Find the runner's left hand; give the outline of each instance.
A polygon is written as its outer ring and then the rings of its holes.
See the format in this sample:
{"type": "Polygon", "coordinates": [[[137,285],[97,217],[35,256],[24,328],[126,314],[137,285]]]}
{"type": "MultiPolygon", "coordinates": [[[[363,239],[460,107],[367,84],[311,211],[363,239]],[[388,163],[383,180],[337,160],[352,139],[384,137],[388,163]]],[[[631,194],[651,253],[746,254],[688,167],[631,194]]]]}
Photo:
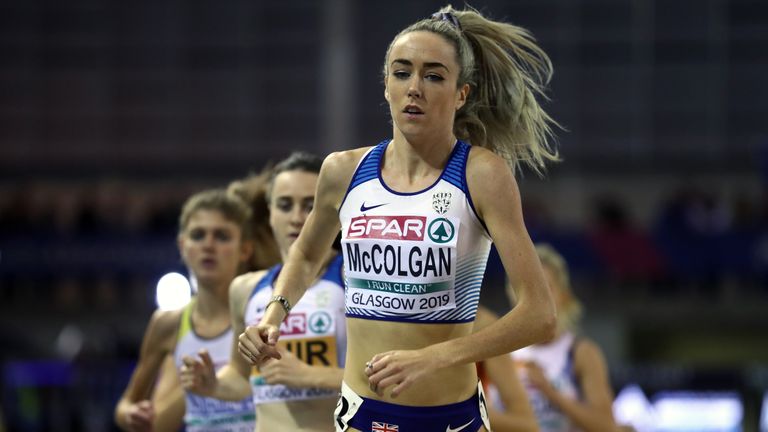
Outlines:
{"type": "Polygon", "coordinates": [[[386,389],[392,385],[391,397],[395,398],[414,383],[429,372],[437,369],[435,357],[427,354],[424,350],[400,350],[381,353],[374,356],[369,363],[371,367],[365,367],[365,373],[368,378],[370,388],[380,396],[383,396],[386,389]]]}
{"type": "Polygon", "coordinates": [[[532,361],[525,362],[525,364],[528,380],[537,388],[542,391],[552,390],[553,386],[552,385],[546,376],[543,370],[537,363],[532,361]]]}

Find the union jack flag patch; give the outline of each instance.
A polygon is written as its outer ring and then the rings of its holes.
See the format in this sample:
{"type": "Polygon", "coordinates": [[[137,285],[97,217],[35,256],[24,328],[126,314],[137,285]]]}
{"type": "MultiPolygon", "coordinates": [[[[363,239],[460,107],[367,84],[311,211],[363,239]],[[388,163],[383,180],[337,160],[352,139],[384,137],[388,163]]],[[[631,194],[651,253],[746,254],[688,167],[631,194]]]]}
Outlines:
{"type": "Polygon", "coordinates": [[[399,425],[395,425],[381,422],[377,422],[373,421],[372,424],[372,432],[399,432],[399,425]]]}

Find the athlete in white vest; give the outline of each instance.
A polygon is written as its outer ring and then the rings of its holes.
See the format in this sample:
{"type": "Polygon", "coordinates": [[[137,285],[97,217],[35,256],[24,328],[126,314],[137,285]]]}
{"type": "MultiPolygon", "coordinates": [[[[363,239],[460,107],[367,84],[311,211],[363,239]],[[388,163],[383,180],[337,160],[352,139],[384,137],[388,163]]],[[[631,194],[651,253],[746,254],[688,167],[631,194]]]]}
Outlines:
{"type": "MultiPolygon", "coordinates": [[[[249,396],[237,401],[226,401],[202,396],[189,392],[185,392],[185,412],[184,421],[187,432],[252,432],[255,426],[254,406],[249,396]]],[[[204,337],[198,334],[194,327],[192,316],[197,299],[193,299],[183,310],[178,333],[178,339],[174,353],[175,373],[183,364],[182,360],[186,356],[193,355],[201,351],[207,352],[215,368],[219,369],[229,362],[233,337],[233,331],[231,326],[219,334],[208,337],[204,337]]]]}
{"type": "MultiPolygon", "coordinates": [[[[294,307],[281,325],[281,347],[283,358],[261,368],[253,368],[250,377],[253,400],[260,418],[269,419],[273,429],[260,426],[259,430],[273,430],[278,426],[285,427],[290,424],[290,430],[332,430],[332,420],[328,413],[332,411],[338,397],[346,348],[346,331],[344,313],[344,292],[341,255],[336,255],[316,282],[308,289],[305,297],[294,307]],[[299,371],[280,365],[290,361],[310,367],[299,371]],[[325,371],[327,380],[325,384],[314,381],[322,379],[325,371]]],[[[279,277],[282,265],[278,264],[267,272],[255,286],[246,305],[244,321],[247,325],[255,325],[261,320],[265,309],[273,297],[274,283],[279,277]]]]}
{"type": "MultiPolygon", "coordinates": [[[[550,342],[534,345],[515,351],[512,355],[518,366],[518,371],[526,389],[542,432],[613,431],[617,428],[612,415],[613,396],[605,360],[601,349],[595,342],[576,333],[582,309],[570,288],[569,273],[564,258],[549,245],[538,245],[536,249],[544,268],[545,275],[554,298],[558,316],[558,325],[556,338],[550,342]]],[[[516,295],[514,285],[507,291],[513,300],[516,295]]]]}
{"type": "Polygon", "coordinates": [[[275,288],[275,296],[259,326],[249,326],[240,337],[239,350],[257,366],[279,356],[280,325],[319,272],[329,245],[341,230],[347,288],[346,304],[348,345],[343,390],[335,412],[336,430],[448,432],[472,432],[489,430],[484,397],[479,388],[475,362],[551,338],[555,327],[554,308],[537,256],[523,222],[519,192],[510,166],[523,162],[537,170],[558,156],[547,144],[551,121],[536,100],[552,70],[548,57],[522,28],[488,20],[474,10],[458,11],[448,7],[397,34],[388,50],[384,67],[385,94],[392,120],[393,137],[376,146],[334,153],[326,159],[321,170],[314,209],[291,252],[275,288]],[[519,306],[497,321],[473,334],[473,324],[486,257],[493,240],[509,276],[522,290],[519,306]]]}
{"type": "MultiPolygon", "coordinates": [[[[182,369],[182,381],[186,388],[204,395],[222,399],[237,399],[245,395],[252,395],[257,417],[256,430],[260,432],[285,431],[333,431],[332,413],[341,385],[346,348],[346,328],[344,322],[344,294],[341,259],[337,252],[327,246],[323,262],[314,277],[305,297],[293,307],[280,326],[281,340],[275,359],[253,368],[237,352],[237,340],[231,347],[233,356],[230,364],[215,374],[205,353],[195,359],[188,356],[182,369]]],[[[280,252],[286,258],[313,207],[315,190],[322,159],[305,153],[295,153],[275,166],[268,189],[269,219],[280,252]]],[[[257,325],[274,298],[274,284],[283,278],[283,266],[279,264],[271,268],[240,276],[232,284],[230,292],[232,320],[236,332],[242,332],[247,325],[257,325]]],[[[258,188],[258,178],[251,185],[247,179],[240,187],[246,190],[258,188]]]]}
{"type": "MultiPolygon", "coordinates": [[[[499,356],[490,358],[478,363],[478,370],[480,378],[486,391],[488,416],[495,432],[538,432],[539,428],[537,420],[522,382],[518,375],[509,371],[514,370],[514,363],[512,358],[508,353],[499,356]]],[[[474,331],[478,331],[495,322],[499,317],[495,312],[481,305],[478,309],[476,318],[474,331]]]]}
{"type": "Polygon", "coordinates": [[[192,276],[196,279],[198,290],[193,302],[183,309],[170,311],[156,311],[150,320],[143,340],[139,359],[130,381],[115,409],[115,421],[121,429],[131,431],[176,431],[185,423],[189,432],[249,431],[253,429],[253,409],[249,399],[231,403],[191,396],[186,399],[174,364],[174,358],[196,353],[201,349],[209,349],[217,366],[228,362],[229,352],[221,349],[223,345],[230,346],[232,342],[232,331],[229,320],[228,288],[233,279],[250,258],[252,247],[249,237],[251,221],[249,208],[241,199],[222,190],[210,190],[195,194],[187,200],[181,212],[178,244],[181,255],[192,276]]]}

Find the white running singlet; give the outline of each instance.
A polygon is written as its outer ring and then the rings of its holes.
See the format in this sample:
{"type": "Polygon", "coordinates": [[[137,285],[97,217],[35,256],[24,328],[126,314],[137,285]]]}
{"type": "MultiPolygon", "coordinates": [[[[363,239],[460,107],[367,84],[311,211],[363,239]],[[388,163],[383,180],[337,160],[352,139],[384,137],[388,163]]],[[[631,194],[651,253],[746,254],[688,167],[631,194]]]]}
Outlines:
{"type": "MultiPolygon", "coordinates": [[[[528,346],[516,351],[511,354],[516,362],[522,362],[533,361],[541,367],[544,373],[555,389],[571,399],[578,400],[580,396],[577,383],[573,369],[573,350],[577,341],[576,337],[568,331],[551,343],[528,346]]],[[[527,379],[524,367],[517,367],[519,373],[540,426],[542,432],[567,432],[579,430],[572,423],[556,406],[527,379]]]]}
{"type": "MultiPolygon", "coordinates": [[[[346,353],[346,328],[344,318],[344,293],[341,272],[342,258],[339,254],[331,261],[323,275],[316,283],[309,287],[299,302],[292,308],[290,313],[281,324],[278,345],[285,348],[307,364],[315,366],[343,367],[346,353]]],[[[303,400],[338,397],[338,390],[315,388],[294,388],[283,385],[268,385],[261,376],[257,368],[253,366],[250,378],[254,404],[303,400]]],[[[280,264],[271,268],[268,272],[256,285],[246,306],[244,319],[246,326],[259,324],[266,307],[273,296],[274,283],[282,268],[280,264]]]]}
{"type": "Polygon", "coordinates": [[[479,299],[481,285],[492,239],[475,211],[468,189],[465,172],[470,146],[460,141],[456,143],[445,168],[434,184],[419,192],[403,193],[390,189],[381,178],[381,162],[389,142],[385,141],[369,150],[358,165],[340,209],[346,288],[346,313],[348,317],[378,320],[423,323],[466,323],[474,320],[479,299]]]}
{"type": "MultiPolygon", "coordinates": [[[[184,419],[187,432],[253,432],[255,425],[255,410],[250,397],[239,401],[227,401],[200,396],[185,390],[186,411],[184,419]]],[[[182,358],[187,355],[194,356],[202,349],[207,349],[217,371],[229,362],[233,335],[231,327],[220,335],[213,338],[202,338],[195,333],[191,319],[191,313],[195,300],[193,299],[185,308],[181,319],[178,340],[174,354],[174,358],[177,370],[183,365],[182,358]]]]}

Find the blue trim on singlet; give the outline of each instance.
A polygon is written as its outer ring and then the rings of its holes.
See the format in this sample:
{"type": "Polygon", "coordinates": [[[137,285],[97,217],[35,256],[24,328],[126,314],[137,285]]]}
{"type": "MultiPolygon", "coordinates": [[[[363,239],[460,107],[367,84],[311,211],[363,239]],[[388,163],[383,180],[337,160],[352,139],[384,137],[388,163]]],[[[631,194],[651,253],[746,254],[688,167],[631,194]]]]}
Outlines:
{"type": "MultiPolygon", "coordinates": [[[[340,211],[353,188],[376,177],[376,168],[371,166],[377,162],[371,160],[371,155],[375,152],[381,152],[380,146],[386,142],[386,140],[368,150],[360,162],[354,173],[346,192],[339,206],[339,211],[340,211]]],[[[376,160],[380,160],[380,157],[377,157],[376,160]]]]}
{"type": "Polygon", "coordinates": [[[352,189],[361,184],[373,179],[378,178],[384,189],[393,194],[404,196],[414,195],[426,192],[438,184],[442,179],[462,190],[473,213],[484,229],[488,232],[485,222],[478,214],[470,193],[466,176],[466,168],[471,145],[459,140],[454,144],[448,163],[439,177],[434,183],[421,191],[413,192],[400,192],[390,189],[381,176],[382,158],[391,140],[383,140],[374,147],[371,151],[366,154],[353,175],[342,202],[342,206],[352,189]]]}
{"type": "Polygon", "coordinates": [[[582,393],[580,384],[577,376],[575,370],[575,350],[578,343],[582,341],[582,337],[574,335],[574,338],[568,350],[566,359],[566,363],[564,367],[564,371],[574,385],[576,391],[580,398],[582,397],[582,393]]]}
{"type": "Polygon", "coordinates": [[[283,265],[281,263],[275,265],[269,269],[265,275],[258,281],[249,297],[249,301],[257,292],[266,287],[271,286],[277,275],[281,270],[283,265]]]}
{"type": "MultiPolygon", "coordinates": [[[[363,159],[353,175],[347,194],[355,187],[371,180],[377,179],[384,189],[394,195],[411,196],[425,193],[444,180],[463,192],[473,213],[483,228],[488,233],[487,227],[482,219],[478,216],[471,198],[466,177],[466,167],[471,146],[458,139],[452,150],[448,161],[443,171],[433,184],[426,188],[416,192],[400,192],[390,189],[381,177],[382,159],[387,147],[391,141],[385,140],[376,145],[363,159]]],[[[394,315],[387,313],[346,306],[345,313],[346,317],[387,321],[408,322],[424,322],[454,324],[472,322],[475,318],[485,266],[480,270],[465,274],[460,278],[456,278],[455,285],[464,287],[464,295],[456,298],[456,308],[447,310],[413,314],[402,314],[394,315]]],[[[487,261],[487,256],[481,260],[487,261]]],[[[467,262],[466,266],[474,263],[467,262]]]]}
{"type": "Polygon", "coordinates": [[[467,259],[458,265],[457,272],[463,274],[455,279],[455,287],[462,287],[461,292],[456,291],[456,308],[412,314],[394,314],[390,312],[371,310],[345,305],[345,315],[349,318],[354,318],[401,322],[450,324],[471,322],[475,320],[476,313],[479,302],[482,283],[485,271],[485,266],[478,266],[478,264],[487,262],[488,255],[478,256],[473,259],[467,259]]]}
{"type": "Polygon", "coordinates": [[[484,229],[488,233],[487,227],[484,221],[478,214],[473,202],[469,189],[466,174],[466,168],[471,146],[460,140],[456,147],[455,156],[452,156],[442,176],[445,180],[462,190],[473,213],[484,229]]]}
{"type": "Polygon", "coordinates": [[[340,253],[336,255],[328,265],[321,279],[330,281],[338,285],[343,288],[344,287],[343,274],[343,255],[340,253]]]}
{"type": "Polygon", "coordinates": [[[465,196],[469,194],[465,179],[465,171],[467,158],[470,146],[461,141],[457,141],[448,162],[440,177],[464,192],[465,196]]]}
{"type": "Polygon", "coordinates": [[[355,171],[339,208],[342,206],[352,189],[361,184],[377,177],[378,170],[378,166],[381,160],[381,154],[390,140],[384,140],[372,148],[362,159],[355,171]]]}
{"type": "MultiPolygon", "coordinates": [[[[332,282],[339,286],[343,289],[344,285],[343,278],[343,257],[341,252],[330,261],[320,279],[332,282]]],[[[283,264],[277,264],[270,268],[267,273],[256,284],[249,298],[252,298],[257,292],[266,287],[275,285],[273,284],[282,269],[283,264]]]]}
{"type": "Polygon", "coordinates": [[[364,159],[357,168],[355,173],[350,183],[349,190],[369,180],[377,177],[380,163],[383,153],[390,140],[384,140],[378,144],[366,155],[364,159]]]}
{"type": "MultiPolygon", "coordinates": [[[[445,179],[456,186],[456,183],[454,183],[445,178],[446,170],[454,161],[457,151],[460,147],[461,141],[457,141],[453,148],[449,157],[449,162],[434,183],[427,187],[421,190],[413,192],[399,192],[392,189],[387,185],[382,176],[381,173],[382,166],[381,159],[390,141],[388,141],[378,145],[384,148],[377,154],[378,158],[377,169],[377,177],[383,188],[394,195],[405,196],[409,196],[421,194],[427,192],[438,184],[439,184],[440,180],[445,179]]],[[[462,188],[458,184],[457,187],[462,188]]]]}
{"type": "Polygon", "coordinates": [[[459,169],[461,185],[457,185],[465,194],[468,203],[473,213],[484,229],[490,238],[490,234],[484,220],[478,214],[473,201],[468,185],[466,174],[466,169],[471,146],[460,142],[463,146],[460,154],[456,157],[460,162],[460,171],[459,169]]]}

